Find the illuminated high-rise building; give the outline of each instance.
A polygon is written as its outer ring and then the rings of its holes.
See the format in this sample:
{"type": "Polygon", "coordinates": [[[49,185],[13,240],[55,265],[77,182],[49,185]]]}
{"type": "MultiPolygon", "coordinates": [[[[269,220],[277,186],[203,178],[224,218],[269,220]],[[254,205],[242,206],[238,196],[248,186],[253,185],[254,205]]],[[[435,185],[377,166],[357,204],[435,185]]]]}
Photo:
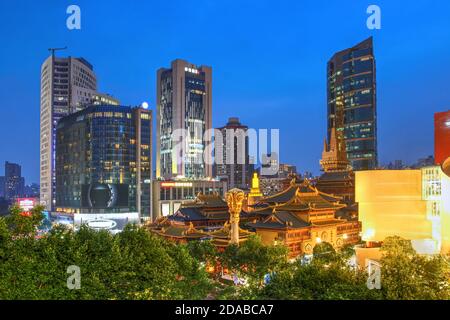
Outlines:
{"type": "Polygon", "coordinates": [[[55,150],[56,128],[58,122],[61,118],[84,108],[91,100],[92,95],[96,92],[97,88],[96,76],[92,65],[83,58],[60,58],[53,55],[46,59],[41,68],[40,124],[40,200],[47,210],[53,210],[55,205],[55,190],[56,186],[55,169],[55,150]]]}
{"type": "Polygon", "coordinates": [[[328,63],[327,72],[328,133],[328,140],[330,142],[333,128],[336,128],[337,140],[345,140],[348,159],[354,170],[364,170],[373,169],[378,166],[377,141],[376,72],[376,63],[373,50],[373,39],[369,38],[354,47],[346,49],[335,54],[328,63]]]}
{"type": "Polygon", "coordinates": [[[56,150],[56,211],[68,213],[83,214],[92,214],[97,213],[104,214],[139,213],[140,217],[146,219],[151,219],[152,156],[152,113],[149,109],[104,105],[90,106],[78,112],[65,117],[60,120],[57,127],[56,150]]]}
{"type": "Polygon", "coordinates": [[[442,164],[450,155],[450,110],[446,112],[436,113],[435,116],[435,160],[437,164],[442,164]]]}
{"type": "Polygon", "coordinates": [[[194,65],[186,61],[178,59],[172,62],[170,69],[162,68],[157,71],[157,131],[156,178],[168,179],[180,177],[190,179],[199,179],[212,177],[212,163],[211,158],[212,151],[208,147],[212,139],[212,71],[210,67],[194,65]]]}

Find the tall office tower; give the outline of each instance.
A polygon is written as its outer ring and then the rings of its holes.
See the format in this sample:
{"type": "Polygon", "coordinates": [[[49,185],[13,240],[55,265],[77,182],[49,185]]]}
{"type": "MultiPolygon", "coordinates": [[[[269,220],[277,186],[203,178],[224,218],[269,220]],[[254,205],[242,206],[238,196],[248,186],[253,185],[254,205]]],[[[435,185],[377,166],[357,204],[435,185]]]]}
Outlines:
{"type": "Polygon", "coordinates": [[[446,159],[450,157],[450,110],[446,112],[435,113],[435,158],[436,164],[442,165],[446,159]]]}
{"type": "Polygon", "coordinates": [[[40,119],[40,200],[47,210],[53,210],[55,205],[55,145],[56,125],[61,118],[84,108],[91,100],[92,95],[96,92],[97,87],[96,78],[92,65],[82,58],[58,58],[52,55],[43,63],[41,70],[41,96],[40,119]]]}
{"type": "Polygon", "coordinates": [[[228,188],[231,189],[236,188],[249,189],[251,180],[253,173],[254,165],[250,163],[249,148],[249,139],[247,136],[248,127],[241,124],[238,118],[230,118],[226,126],[217,129],[222,135],[222,139],[215,138],[215,148],[216,152],[215,156],[216,162],[216,175],[219,177],[227,177],[228,181],[228,188]]]}
{"type": "Polygon", "coordinates": [[[13,163],[5,162],[5,186],[4,188],[5,198],[9,200],[22,196],[24,192],[24,186],[25,182],[23,177],[21,175],[21,166],[13,163]]]}
{"type": "Polygon", "coordinates": [[[191,179],[200,179],[212,176],[212,149],[210,153],[208,147],[212,141],[212,68],[203,66],[196,66],[184,60],[174,60],[170,69],[160,68],[157,73],[157,130],[156,177],[162,179],[170,179],[180,177],[191,179]],[[203,154],[207,154],[208,161],[204,161],[203,154]],[[186,132],[184,140],[182,137],[182,132],[186,132]]]}
{"type": "Polygon", "coordinates": [[[377,141],[377,119],[376,96],[376,63],[373,51],[373,40],[370,38],[353,47],[336,53],[328,63],[327,72],[328,132],[328,141],[330,141],[333,127],[335,127],[338,140],[345,140],[347,149],[347,156],[354,170],[368,170],[376,168],[378,164],[377,141]]]}
{"type": "Polygon", "coordinates": [[[151,218],[152,146],[152,113],[149,109],[117,106],[90,106],[81,111],[65,117],[60,120],[57,127],[56,152],[56,206],[58,212],[95,214],[130,213],[138,212],[142,218],[151,218]]]}

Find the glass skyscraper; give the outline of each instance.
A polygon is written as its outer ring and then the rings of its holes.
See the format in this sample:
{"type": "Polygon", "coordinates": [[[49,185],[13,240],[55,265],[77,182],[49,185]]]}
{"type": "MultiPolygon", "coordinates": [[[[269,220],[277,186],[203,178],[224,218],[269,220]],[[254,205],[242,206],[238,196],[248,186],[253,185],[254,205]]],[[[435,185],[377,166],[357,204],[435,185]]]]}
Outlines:
{"type": "Polygon", "coordinates": [[[83,110],[63,118],[59,122],[57,127],[56,152],[56,207],[58,212],[73,213],[115,213],[138,212],[142,218],[151,218],[152,142],[152,112],[146,109],[116,106],[90,106],[83,110]]]}
{"type": "MultiPolygon", "coordinates": [[[[207,150],[207,144],[212,142],[212,83],[212,68],[204,66],[196,66],[186,61],[178,59],[172,62],[170,69],[162,68],[157,71],[157,133],[156,174],[157,178],[170,179],[180,177],[191,179],[200,179],[212,176],[212,161],[204,161],[203,156],[207,150]],[[187,133],[182,141],[182,131],[187,133]]],[[[208,155],[210,160],[212,155],[208,155]]]]}
{"type": "Polygon", "coordinates": [[[336,127],[336,132],[339,143],[345,143],[348,158],[354,170],[368,170],[376,168],[378,164],[377,139],[376,74],[376,63],[373,50],[373,39],[369,38],[353,47],[336,53],[330,60],[327,67],[328,136],[328,141],[330,141],[332,129],[336,127]]]}

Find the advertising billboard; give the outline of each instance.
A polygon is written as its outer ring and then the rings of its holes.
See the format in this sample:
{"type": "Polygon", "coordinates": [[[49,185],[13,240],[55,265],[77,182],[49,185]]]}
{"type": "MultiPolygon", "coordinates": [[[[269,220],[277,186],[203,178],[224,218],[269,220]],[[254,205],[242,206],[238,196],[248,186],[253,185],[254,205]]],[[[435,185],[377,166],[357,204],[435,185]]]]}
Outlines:
{"type": "Polygon", "coordinates": [[[18,198],[17,201],[18,206],[25,212],[29,212],[30,211],[38,204],[38,200],[35,198],[18,198]]]}
{"type": "Polygon", "coordinates": [[[129,189],[129,185],[125,184],[90,184],[88,185],[82,185],[81,204],[82,208],[107,209],[120,208],[124,208],[128,207],[129,189]]]}
{"type": "Polygon", "coordinates": [[[89,214],[74,214],[74,221],[75,229],[79,229],[83,225],[85,225],[92,229],[100,231],[101,230],[106,230],[114,234],[121,232],[128,224],[140,224],[140,218],[139,213],[135,212],[129,213],[113,213],[99,214],[95,213],[89,214]]]}

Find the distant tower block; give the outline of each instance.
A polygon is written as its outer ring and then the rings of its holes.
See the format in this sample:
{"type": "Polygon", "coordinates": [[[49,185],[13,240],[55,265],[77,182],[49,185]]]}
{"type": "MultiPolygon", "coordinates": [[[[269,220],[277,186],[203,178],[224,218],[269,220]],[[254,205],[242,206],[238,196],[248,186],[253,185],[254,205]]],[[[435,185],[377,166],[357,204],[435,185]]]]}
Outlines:
{"type": "Polygon", "coordinates": [[[241,213],[245,195],[243,191],[239,189],[231,189],[226,195],[226,200],[229,208],[230,218],[230,224],[231,228],[230,233],[231,238],[230,239],[230,244],[234,244],[239,245],[240,235],[240,229],[239,225],[240,219],[240,213],[241,213]]]}

